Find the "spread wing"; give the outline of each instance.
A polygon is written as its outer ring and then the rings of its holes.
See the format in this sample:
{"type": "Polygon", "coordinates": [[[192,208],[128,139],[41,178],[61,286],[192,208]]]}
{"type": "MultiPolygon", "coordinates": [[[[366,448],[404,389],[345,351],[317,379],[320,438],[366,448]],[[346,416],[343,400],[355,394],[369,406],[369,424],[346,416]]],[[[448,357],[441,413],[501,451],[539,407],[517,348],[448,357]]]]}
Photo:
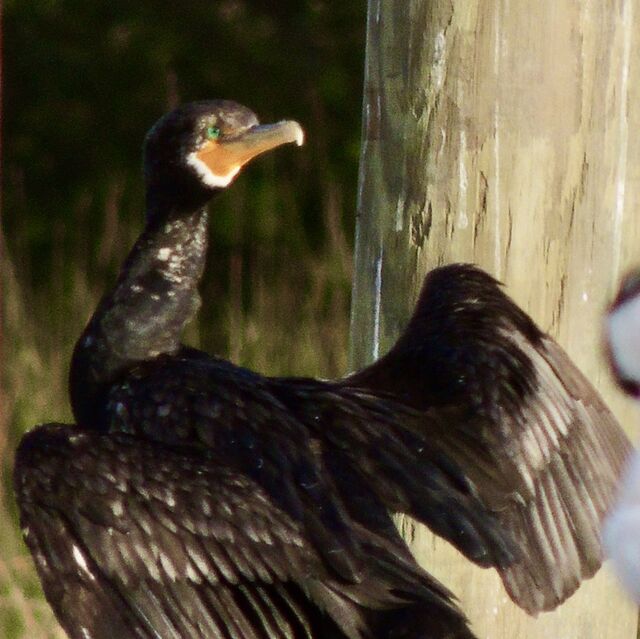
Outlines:
{"type": "MultiPolygon", "coordinates": [[[[423,428],[425,415],[412,410],[388,397],[381,398],[356,389],[323,384],[315,380],[281,379],[272,381],[272,390],[322,444],[326,452],[324,465],[353,517],[369,529],[381,531],[380,519],[391,524],[387,511],[406,513],[424,523],[455,546],[470,559],[484,567],[495,566],[506,567],[516,560],[518,552],[509,535],[504,533],[499,522],[478,497],[475,486],[441,446],[417,431],[423,428]]],[[[435,414],[429,417],[442,429],[446,424],[435,414]]]]}
{"type": "Polygon", "coordinates": [[[379,636],[382,627],[406,628],[397,637],[447,637],[473,639],[463,617],[444,588],[395,550],[393,544],[352,525],[349,530],[354,542],[345,549],[342,527],[319,529],[287,512],[257,483],[217,454],[177,448],[123,434],[102,434],[70,426],[46,424],[24,437],[17,454],[14,480],[25,538],[33,554],[47,597],[71,638],[102,639],[117,637],[143,639],[307,639],[325,637],[356,639],[379,636]],[[361,566],[357,575],[344,576],[344,566],[361,566]],[[332,561],[341,552],[352,556],[332,561]]]}
{"type": "Polygon", "coordinates": [[[496,513],[505,529],[514,536],[523,558],[517,563],[499,569],[508,592],[516,603],[532,614],[554,608],[576,590],[581,580],[592,576],[602,563],[600,523],[613,499],[621,470],[631,448],[628,440],[599,395],[553,339],[543,334],[487,274],[471,266],[456,265],[435,270],[426,279],[415,313],[407,329],[392,350],[378,362],[344,380],[343,384],[390,394],[425,413],[422,430],[441,445],[473,481],[483,502],[496,513]]]}
{"type": "Polygon", "coordinates": [[[112,389],[107,413],[112,416],[108,428],[137,434],[172,445],[191,445],[223,456],[264,489],[275,502],[310,531],[332,530],[331,539],[319,539],[318,547],[330,558],[333,566],[344,578],[357,578],[361,566],[352,562],[358,556],[357,541],[350,533],[350,518],[389,536],[392,523],[386,508],[415,515],[481,565],[506,565],[513,560],[512,546],[500,529],[499,523],[480,501],[461,470],[423,436],[400,424],[400,419],[417,417],[414,412],[362,392],[340,389],[329,383],[300,379],[267,379],[220,360],[202,359],[190,355],[186,359],[161,362],[129,372],[125,383],[112,389]]]}

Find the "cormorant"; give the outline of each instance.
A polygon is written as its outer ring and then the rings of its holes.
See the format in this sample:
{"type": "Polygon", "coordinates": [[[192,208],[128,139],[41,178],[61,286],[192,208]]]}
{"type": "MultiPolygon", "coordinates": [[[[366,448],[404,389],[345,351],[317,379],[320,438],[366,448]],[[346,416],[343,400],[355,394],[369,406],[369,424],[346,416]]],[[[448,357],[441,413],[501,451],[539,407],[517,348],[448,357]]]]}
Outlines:
{"type": "Polygon", "coordinates": [[[197,290],[206,252],[207,203],[256,154],[302,138],[300,126],[290,121],[261,128],[250,110],[226,100],[188,104],[163,117],[151,130],[145,142],[146,226],[124,265],[114,289],[104,297],[74,349],[69,391],[77,425],[46,424],[24,436],[17,453],[14,479],[24,533],[48,599],[72,639],[122,637],[175,639],[200,638],[472,639],[473,635],[449,591],[419,567],[396,530],[389,513],[404,512],[425,523],[480,566],[496,566],[515,601],[532,612],[556,606],[600,565],[599,526],[629,447],[626,438],[596,393],[561,350],[500,289],[495,280],[473,266],[455,265],[435,270],[428,277],[409,326],[392,351],[376,364],[338,382],[293,378],[268,378],[180,344],[181,331],[200,305],[197,290]]]}
{"type": "MultiPolygon", "coordinates": [[[[640,602],[640,455],[637,450],[629,461],[624,474],[616,504],[607,517],[604,528],[604,537],[605,549],[618,576],[635,601],[640,602]]],[[[605,331],[611,365],[617,382],[625,392],[636,400],[640,399],[640,270],[635,270],[624,279],[619,292],[606,318],[605,331]]]]}

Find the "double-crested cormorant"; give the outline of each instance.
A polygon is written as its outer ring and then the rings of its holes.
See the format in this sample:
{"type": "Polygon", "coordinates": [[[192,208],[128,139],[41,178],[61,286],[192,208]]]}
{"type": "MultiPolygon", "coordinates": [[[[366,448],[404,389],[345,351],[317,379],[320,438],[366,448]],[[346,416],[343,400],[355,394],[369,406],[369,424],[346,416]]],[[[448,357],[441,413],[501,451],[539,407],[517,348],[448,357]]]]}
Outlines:
{"type": "MultiPolygon", "coordinates": [[[[636,601],[640,603],[640,454],[636,451],[627,465],[616,504],[606,519],[604,530],[605,548],[616,572],[624,585],[636,601]]],[[[637,400],[640,398],[640,269],[632,272],[623,280],[620,290],[608,314],[606,321],[605,330],[611,364],[616,380],[625,392],[637,400]]]]}
{"type": "Polygon", "coordinates": [[[16,457],[15,482],[23,529],[49,601],[67,633],[74,638],[342,638],[471,639],[473,635],[447,589],[418,567],[388,514],[402,511],[423,522],[481,566],[496,566],[516,603],[533,612],[554,607],[597,569],[601,559],[598,529],[628,449],[627,440],[596,393],[563,353],[501,290],[493,279],[475,267],[456,265],[435,270],[427,279],[412,320],[393,350],[376,364],[340,381],[264,377],[180,344],[181,331],[199,306],[197,288],[206,254],[207,202],[256,154],[303,137],[300,127],[292,121],[260,128],[254,114],[236,103],[217,101],[187,105],[162,118],[150,131],[146,142],[147,226],[128,257],[113,291],[105,296],[75,347],[69,388],[77,426],[49,424],[24,436],[16,457]]]}

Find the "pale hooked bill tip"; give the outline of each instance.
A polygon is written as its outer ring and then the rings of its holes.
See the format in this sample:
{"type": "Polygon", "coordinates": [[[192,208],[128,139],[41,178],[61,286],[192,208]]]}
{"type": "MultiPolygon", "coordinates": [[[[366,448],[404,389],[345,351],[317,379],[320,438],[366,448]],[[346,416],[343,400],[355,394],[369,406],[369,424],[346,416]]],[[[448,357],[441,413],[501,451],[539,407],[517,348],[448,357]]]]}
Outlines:
{"type": "Polygon", "coordinates": [[[304,142],[304,132],[302,128],[298,125],[298,129],[296,137],[295,142],[297,146],[302,146],[304,142]]]}
{"type": "Polygon", "coordinates": [[[291,142],[295,142],[297,146],[303,145],[305,136],[302,128],[298,122],[291,120],[281,121],[279,124],[286,125],[291,133],[291,142]]]}

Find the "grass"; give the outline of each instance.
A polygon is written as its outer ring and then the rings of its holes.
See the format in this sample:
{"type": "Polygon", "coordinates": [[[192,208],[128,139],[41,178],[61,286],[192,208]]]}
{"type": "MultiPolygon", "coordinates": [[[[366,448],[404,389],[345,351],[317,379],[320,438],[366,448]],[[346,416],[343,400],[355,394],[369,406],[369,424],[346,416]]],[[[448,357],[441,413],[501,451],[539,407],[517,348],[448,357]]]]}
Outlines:
{"type": "MultiPolygon", "coordinates": [[[[2,303],[3,364],[0,391],[0,460],[2,472],[0,503],[0,634],[4,639],[48,639],[64,637],[44,599],[29,553],[21,539],[11,482],[14,451],[23,433],[41,422],[71,420],[66,388],[68,362],[73,344],[98,299],[102,286],[92,285],[84,268],[67,269],[69,263],[82,264],[86,261],[62,252],[54,257],[49,284],[37,292],[27,288],[19,275],[29,270],[26,254],[8,255],[5,245],[0,244],[2,303]]],[[[340,199],[335,193],[324,201],[323,233],[327,240],[322,250],[301,255],[286,249],[254,251],[248,258],[241,252],[229,254],[226,266],[225,294],[214,300],[207,296],[220,288],[210,281],[203,286],[202,319],[187,330],[187,340],[206,349],[211,344],[227,344],[217,352],[268,375],[293,374],[329,377],[341,375],[346,371],[351,264],[351,253],[341,229],[340,199]],[[213,327],[207,310],[214,304],[219,322],[213,327]]],[[[117,228],[101,248],[100,259],[106,263],[120,260],[132,234],[130,229],[117,228]]]]}
{"type": "Polygon", "coordinates": [[[39,326],[38,315],[30,312],[21,293],[13,267],[4,248],[2,247],[0,270],[3,295],[2,321],[3,355],[0,426],[0,459],[2,474],[2,484],[0,492],[0,615],[0,636],[9,639],[51,639],[64,637],[43,597],[31,559],[21,538],[12,488],[11,477],[15,448],[22,433],[37,423],[49,419],[62,419],[69,414],[64,393],[64,379],[58,363],[64,356],[61,349],[43,348],[39,345],[38,331],[45,332],[45,325],[39,326]]]}

